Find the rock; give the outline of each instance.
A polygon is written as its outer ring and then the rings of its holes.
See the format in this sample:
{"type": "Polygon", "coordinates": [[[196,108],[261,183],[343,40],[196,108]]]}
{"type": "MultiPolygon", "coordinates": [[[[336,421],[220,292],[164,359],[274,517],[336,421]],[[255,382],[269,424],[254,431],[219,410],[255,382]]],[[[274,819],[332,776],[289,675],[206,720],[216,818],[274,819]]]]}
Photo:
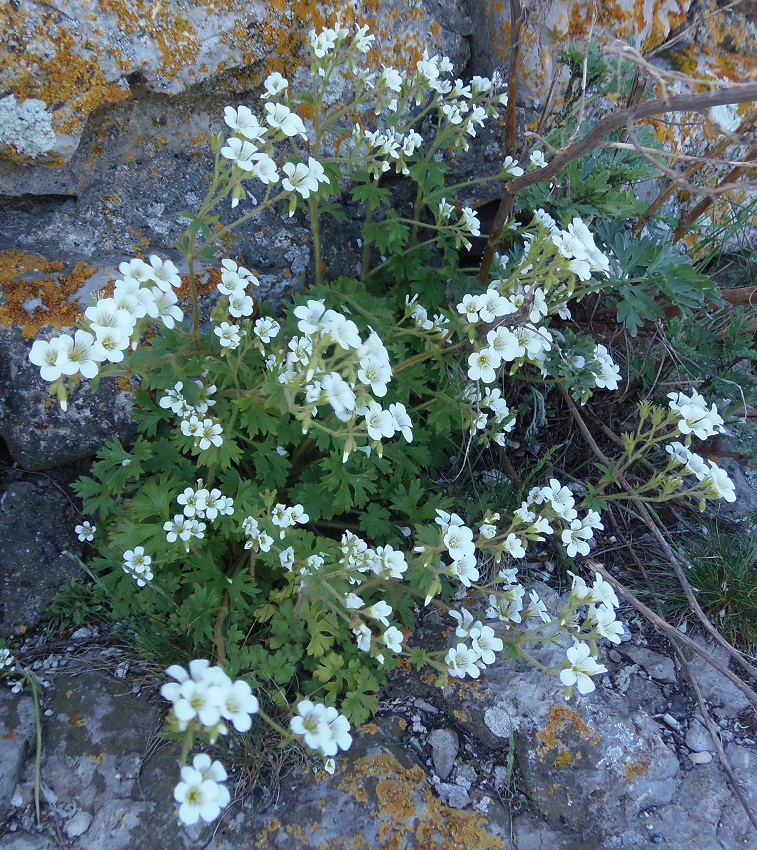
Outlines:
{"type": "Polygon", "coordinates": [[[440,779],[446,780],[452,772],[459,747],[459,740],[457,735],[452,729],[440,728],[432,731],[428,738],[432,753],[432,758],[435,772],[440,779]]]}
{"type": "MultiPolygon", "coordinates": [[[[521,35],[521,83],[525,99],[541,101],[547,96],[553,76],[559,73],[558,52],[573,43],[582,48],[589,37],[596,38],[602,44],[610,44],[616,39],[633,44],[644,53],[661,44],[670,31],[684,22],[692,0],[664,0],[660,4],[649,0],[635,4],[625,0],[594,13],[589,0],[580,0],[574,3],[563,0],[549,0],[543,2],[525,0],[522,4],[527,23],[521,35]]],[[[510,27],[510,9],[508,4],[481,4],[481,14],[473,17],[474,29],[473,73],[482,73],[484,68],[499,67],[507,70],[511,48],[510,27]]],[[[566,81],[568,71],[563,70],[566,81]]]]}
{"type": "Polygon", "coordinates": [[[675,665],[672,659],[643,647],[626,644],[619,648],[620,652],[645,669],[648,674],[658,681],[672,684],[676,682],[676,676],[675,665]]]}
{"type": "Polygon", "coordinates": [[[10,693],[6,688],[0,691],[0,822],[9,811],[20,777],[27,746],[35,732],[36,726],[33,700],[27,696],[18,697],[10,693]]]}
{"type": "MultiPolygon", "coordinates": [[[[307,34],[314,22],[309,9],[295,3],[279,5],[276,15],[238,0],[220,6],[194,0],[158,7],[146,15],[127,3],[72,1],[64,12],[26,0],[0,6],[0,25],[9,38],[7,57],[0,65],[0,90],[10,92],[15,99],[5,106],[10,127],[1,137],[6,157],[23,163],[34,156],[51,165],[65,164],[76,152],[88,119],[96,111],[134,98],[134,89],[142,86],[153,92],[170,96],[211,84],[251,88],[272,70],[294,73],[307,55],[307,34]],[[41,137],[33,144],[35,133],[41,137]]],[[[401,65],[426,47],[433,53],[442,45],[455,52],[460,67],[467,60],[465,39],[471,23],[462,16],[450,14],[454,6],[449,1],[436,7],[439,17],[455,28],[445,30],[424,6],[386,0],[378,6],[336,2],[332,5],[345,25],[356,21],[370,24],[380,45],[379,56],[386,64],[401,65]]]]}
{"type": "Polygon", "coordinates": [[[66,494],[49,482],[18,481],[10,484],[0,497],[0,538],[4,543],[0,550],[0,635],[17,634],[22,626],[31,627],[39,623],[56,592],[67,577],[81,575],[81,570],[65,552],[81,553],[81,546],[75,535],[76,514],[66,494]]]}
{"type": "MultiPolygon", "coordinates": [[[[650,834],[659,832],[667,843],[662,846],[686,848],[691,847],[700,850],[721,850],[725,848],[752,848],[755,842],[754,828],[723,777],[723,770],[714,758],[711,762],[698,764],[696,768],[680,773],[677,793],[673,801],[650,808],[645,815],[650,834]]],[[[727,745],[725,751],[750,805],[754,807],[757,802],[756,772],[757,764],[754,752],[745,748],[727,745]]]]}
{"type": "Polygon", "coordinates": [[[3,845],[2,843],[3,850],[58,850],[59,845],[54,840],[48,836],[43,834],[31,835],[24,832],[19,832],[15,834],[6,834],[2,836],[3,845]]]}
{"type": "Polygon", "coordinates": [[[705,725],[698,719],[694,719],[685,737],[685,745],[696,754],[705,751],[712,753],[717,751],[709,732],[705,725]]]}
{"type": "Polygon", "coordinates": [[[462,809],[471,803],[471,799],[466,789],[459,785],[447,783],[439,783],[435,787],[441,801],[445,805],[447,805],[454,809],[462,809]]]}
{"type": "Polygon", "coordinates": [[[64,831],[69,838],[78,838],[86,832],[92,823],[93,816],[87,812],[83,811],[79,811],[65,824],[64,831]]]}
{"type": "Polygon", "coordinates": [[[0,435],[5,441],[12,458],[25,470],[45,470],[93,456],[107,439],[117,436],[127,442],[135,436],[136,430],[131,420],[131,403],[129,397],[119,389],[113,379],[103,380],[96,394],[92,394],[86,381],[69,396],[68,412],[63,412],[48,391],[48,384],[41,380],[38,367],[29,362],[30,344],[23,339],[21,330],[15,327],[0,329],[0,435]]]}
{"type": "Polygon", "coordinates": [[[693,752],[688,756],[692,763],[699,765],[710,763],[713,759],[712,753],[702,751],[704,752],[693,752]]]}
{"type": "MultiPolygon", "coordinates": [[[[751,705],[748,698],[725,676],[708,663],[702,656],[687,649],[685,652],[690,669],[700,688],[703,696],[710,707],[713,714],[722,717],[735,718],[745,709],[751,705]]],[[[724,647],[710,643],[700,636],[693,636],[694,640],[711,654],[724,666],[728,666],[730,659],[729,653],[724,647]]],[[[738,673],[737,667],[734,672],[738,673]]]]}

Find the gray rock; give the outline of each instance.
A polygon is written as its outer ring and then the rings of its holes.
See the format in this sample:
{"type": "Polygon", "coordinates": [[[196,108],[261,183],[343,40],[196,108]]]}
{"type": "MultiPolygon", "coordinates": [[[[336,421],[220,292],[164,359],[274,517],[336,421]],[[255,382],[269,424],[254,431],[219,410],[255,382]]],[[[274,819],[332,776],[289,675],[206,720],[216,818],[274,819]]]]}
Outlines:
{"type": "Polygon", "coordinates": [[[711,735],[705,725],[699,719],[694,719],[685,737],[685,743],[687,747],[695,753],[700,753],[706,751],[711,753],[716,751],[711,735]]]}
{"type": "Polygon", "coordinates": [[[58,850],[59,845],[50,837],[45,834],[32,835],[25,832],[3,834],[1,840],[3,850],[58,850]]]}
{"type": "Polygon", "coordinates": [[[699,752],[692,752],[689,757],[691,762],[698,765],[710,763],[713,759],[712,753],[703,751],[699,752]]]}
{"type": "Polygon", "coordinates": [[[449,806],[454,809],[463,809],[471,803],[471,799],[466,789],[459,785],[447,783],[439,783],[435,787],[442,803],[449,806]]]}
{"type": "Polygon", "coordinates": [[[454,730],[443,728],[432,730],[427,740],[431,747],[434,770],[441,780],[446,780],[453,770],[459,747],[459,739],[454,730]]]}
{"type": "Polygon", "coordinates": [[[31,627],[38,624],[56,592],[67,577],[81,575],[81,571],[64,552],[81,553],[81,546],[75,535],[76,514],[67,496],[50,482],[21,481],[10,484],[0,497],[0,540],[4,541],[0,551],[0,635],[16,634],[21,626],[31,627]]]}
{"type": "Polygon", "coordinates": [[[69,838],[77,838],[84,834],[89,828],[94,817],[89,813],[85,811],[79,811],[65,824],[64,831],[69,838]]]}
{"type": "Polygon", "coordinates": [[[5,689],[0,692],[0,822],[5,817],[11,807],[11,801],[20,778],[27,746],[34,735],[36,726],[33,700],[27,696],[15,696],[5,689]]]}
{"type": "Polygon", "coordinates": [[[618,648],[620,652],[645,669],[648,674],[658,681],[672,684],[676,682],[676,676],[675,665],[672,659],[643,647],[626,644],[618,648]]]}
{"type": "MultiPolygon", "coordinates": [[[[725,676],[717,670],[698,654],[689,650],[685,650],[690,669],[702,692],[704,698],[710,707],[713,714],[723,717],[734,718],[750,705],[748,698],[725,676]]],[[[694,640],[711,654],[724,666],[728,666],[730,659],[728,651],[722,646],[710,643],[700,636],[693,636],[694,640]]],[[[733,671],[738,675],[737,666],[733,671]]]]}
{"type": "Polygon", "coordinates": [[[10,328],[0,328],[0,435],[5,441],[12,458],[25,470],[45,470],[93,456],[107,439],[118,436],[127,442],[137,434],[131,419],[131,403],[127,394],[119,390],[114,379],[102,380],[96,394],[91,393],[87,382],[83,382],[69,397],[68,411],[63,412],[48,391],[48,384],[41,380],[38,367],[30,363],[28,358],[31,345],[24,340],[19,329],[14,326],[10,328]]]}

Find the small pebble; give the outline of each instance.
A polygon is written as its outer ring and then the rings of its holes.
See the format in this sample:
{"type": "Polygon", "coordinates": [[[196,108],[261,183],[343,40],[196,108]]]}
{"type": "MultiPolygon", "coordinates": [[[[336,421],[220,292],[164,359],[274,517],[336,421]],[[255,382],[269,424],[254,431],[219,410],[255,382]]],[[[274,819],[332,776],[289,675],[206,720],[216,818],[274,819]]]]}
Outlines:
{"type": "Polygon", "coordinates": [[[663,722],[672,729],[677,730],[681,728],[680,724],[671,714],[667,713],[662,716],[663,722]]]}
{"type": "Polygon", "coordinates": [[[93,820],[93,816],[87,812],[83,811],[79,811],[65,824],[64,831],[69,838],[77,838],[86,832],[93,820]]]}

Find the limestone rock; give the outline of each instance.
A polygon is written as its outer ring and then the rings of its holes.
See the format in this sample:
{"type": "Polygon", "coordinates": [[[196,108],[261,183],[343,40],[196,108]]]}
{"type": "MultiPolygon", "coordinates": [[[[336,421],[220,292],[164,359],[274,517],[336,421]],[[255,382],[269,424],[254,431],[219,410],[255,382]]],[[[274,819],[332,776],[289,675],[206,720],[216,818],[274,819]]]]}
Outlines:
{"type": "MultiPolygon", "coordinates": [[[[276,0],[271,4],[253,4],[240,0],[212,3],[205,0],[179,0],[171,3],[129,2],[102,0],[70,0],[63,9],[29,0],[0,4],[0,25],[7,47],[0,62],[0,91],[11,93],[21,110],[49,115],[46,131],[55,135],[54,142],[34,147],[34,123],[16,122],[18,132],[0,137],[7,157],[23,162],[42,154],[53,166],[67,162],[77,150],[87,119],[97,110],[132,98],[135,82],[163,95],[175,95],[223,75],[238,92],[260,84],[262,75],[274,70],[293,72],[307,54],[307,31],[339,16],[343,24],[354,22],[371,24],[379,42],[381,59],[388,64],[402,64],[428,46],[432,53],[444,43],[446,48],[460,51],[467,24],[460,26],[461,16],[450,15],[452,3],[437,4],[437,13],[459,22],[445,31],[431,9],[403,0],[384,0],[380,4],[335,2],[314,12],[313,7],[297,0],[276,0]]],[[[463,65],[467,58],[458,55],[457,61],[463,65]]]]}
{"type": "Polygon", "coordinates": [[[32,698],[25,696],[21,697],[11,694],[6,688],[0,691],[0,822],[6,816],[10,806],[10,802],[20,778],[26,749],[31,740],[35,730],[35,718],[32,698]]]}
{"type": "Polygon", "coordinates": [[[0,552],[0,634],[6,635],[17,634],[21,626],[32,627],[39,622],[60,586],[67,577],[77,574],[78,568],[65,551],[81,552],[81,545],[77,540],[74,530],[77,519],[68,497],[50,482],[21,481],[10,484],[0,497],[0,538],[3,542],[0,552]]]}

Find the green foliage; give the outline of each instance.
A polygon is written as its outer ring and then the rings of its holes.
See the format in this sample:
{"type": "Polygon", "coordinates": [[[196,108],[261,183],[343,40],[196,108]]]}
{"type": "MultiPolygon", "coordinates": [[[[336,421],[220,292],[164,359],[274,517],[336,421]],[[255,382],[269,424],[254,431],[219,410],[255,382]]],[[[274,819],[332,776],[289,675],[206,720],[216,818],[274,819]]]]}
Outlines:
{"type": "MultiPolygon", "coordinates": [[[[630,336],[661,314],[660,294],[680,308],[683,321],[717,295],[713,284],[665,241],[629,237],[622,220],[641,211],[630,185],[649,175],[649,165],[633,152],[603,147],[568,165],[553,191],[537,183],[517,199],[524,225],[510,228],[515,247],[484,284],[462,272],[458,253],[480,229],[474,210],[457,202],[440,152],[464,148],[484,120],[497,117],[501,98],[489,84],[440,86],[428,68],[399,83],[357,72],[351,111],[375,110],[376,130],[343,128],[347,107],[336,107],[327,89],[340,64],[354,67],[358,47],[315,58],[311,89],[286,101],[311,103],[318,120],[310,127],[313,156],[307,159],[292,138],[305,135],[286,106],[291,133],[271,123],[252,157],[240,160],[244,133],[213,143],[217,162],[207,196],[178,245],[189,263],[192,313],[188,328],[173,317],[155,334],[151,317],[134,319],[132,352],[100,371],[138,382],[134,414],[139,436],[131,448],[110,440],[75,490],[98,527],[89,568],[95,583],[89,599],[72,601],[74,623],[86,605],[106,606],[150,657],[213,658],[281,709],[301,699],[336,705],[354,725],[376,711],[378,689],[403,652],[418,666],[432,665],[443,684],[451,676],[478,675],[495,652],[461,644],[444,653],[405,647],[417,605],[452,604],[460,588],[482,590],[496,609],[502,637],[481,622],[461,640],[490,641],[508,657],[518,657],[520,642],[569,640],[568,668],[556,667],[570,693],[576,646],[596,656],[596,640],[617,630],[611,601],[576,592],[554,620],[533,593],[528,608],[515,575],[527,548],[553,538],[569,559],[588,554],[601,507],[620,497],[618,478],[653,458],[661,468],[638,486],[639,499],[656,503],[677,495],[702,501],[731,493],[708,469],[692,483],[686,459],[692,431],[681,429],[679,412],[644,405],[615,459],[594,468],[583,500],[553,477],[554,444],[526,472],[520,490],[489,458],[506,456],[512,441],[534,452],[550,425],[550,389],[557,384],[582,404],[598,389],[618,389],[619,371],[606,347],[570,322],[567,305],[598,293],[613,301],[630,336]],[[212,257],[224,235],[266,209],[308,215],[313,237],[315,282],[273,316],[271,306],[247,296],[255,276],[228,258],[208,327],[201,323],[195,263],[212,257]],[[323,281],[319,227],[323,215],[340,216],[332,195],[346,185],[364,212],[362,275],[323,281]],[[247,183],[266,159],[273,170],[284,155],[286,180],[266,182],[264,199],[225,225],[225,204],[249,203],[247,183]],[[408,191],[400,207],[395,183],[381,180],[392,169],[408,191]],[[602,221],[601,245],[579,218],[602,221]],[[684,439],[676,457],[665,455],[663,441],[684,439]],[[601,624],[592,604],[605,605],[601,624]],[[483,562],[497,565],[482,578],[483,562]]],[[[608,86],[614,78],[595,51],[589,54],[589,83],[608,86]]],[[[724,358],[751,356],[733,333],[723,343],[724,358]]],[[[720,418],[706,408],[695,424],[701,434],[720,418]]],[[[557,145],[577,116],[571,114],[552,137],[557,145]]],[[[503,179],[518,165],[512,164],[481,180],[503,179]]],[[[67,587],[58,605],[71,605],[73,590],[67,587]]],[[[53,389],[65,399],[65,377],[53,389]]]]}
{"type": "Polygon", "coordinates": [[[617,297],[617,319],[624,323],[631,335],[636,336],[644,321],[653,321],[665,315],[664,306],[667,302],[674,305],[685,320],[709,300],[715,303],[722,303],[716,284],[707,276],[696,269],[685,255],[676,250],[672,243],[672,237],[658,241],[649,236],[633,236],[625,230],[619,222],[614,222],[597,228],[603,240],[615,258],[607,290],[617,297]]]}
{"type": "MultiPolygon", "coordinates": [[[[685,552],[689,566],[686,576],[700,605],[712,622],[732,643],[748,653],[753,653],[757,642],[757,546],[747,534],[733,532],[713,524],[704,529],[704,534],[685,544],[685,552]]],[[[673,620],[690,617],[689,604],[682,589],[669,569],[661,565],[654,570],[655,595],[663,611],[673,620]]]]}

